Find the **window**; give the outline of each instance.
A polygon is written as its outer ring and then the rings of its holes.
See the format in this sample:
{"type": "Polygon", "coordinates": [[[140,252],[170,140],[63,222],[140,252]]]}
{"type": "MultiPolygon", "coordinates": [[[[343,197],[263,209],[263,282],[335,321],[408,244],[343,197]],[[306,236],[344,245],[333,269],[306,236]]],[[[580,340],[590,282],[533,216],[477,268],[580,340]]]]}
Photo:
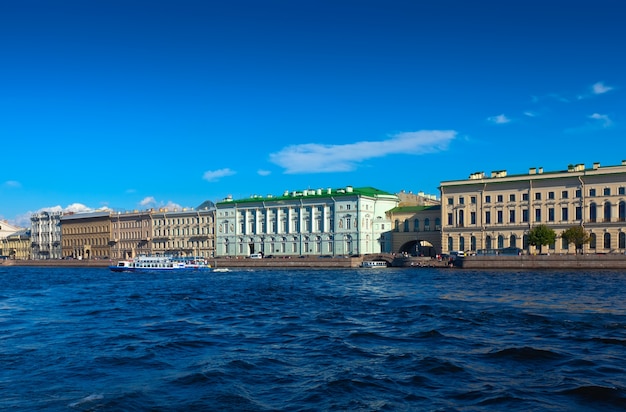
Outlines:
{"type": "Polygon", "coordinates": [[[485,203],[491,203],[491,197],[490,195],[486,195],[485,198],[485,203]]]}
{"type": "Polygon", "coordinates": [[[611,249],[611,237],[610,233],[605,233],[604,236],[604,249],[611,249]]]}
{"type": "Polygon", "coordinates": [[[404,221],[404,230],[402,231],[406,232],[409,232],[409,221],[410,220],[406,219],[404,221]]]}
{"type": "Polygon", "coordinates": [[[448,205],[452,205],[454,204],[453,202],[453,198],[451,197],[449,197],[448,200],[448,205]]]}
{"type": "Polygon", "coordinates": [[[549,191],[551,192],[548,192],[548,199],[552,200],[555,199],[555,193],[553,191],[549,191]]]}
{"type": "Polygon", "coordinates": [[[535,193],[535,200],[541,200],[541,194],[542,193],[539,192],[535,193]]]}
{"type": "Polygon", "coordinates": [[[562,199],[567,199],[568,197],[568,192],[569,191],[566,190],[562,191],[561,196],[562,199]]]}
{"type": "Polygon", "coordinates": [[[621,249],[625,249],[626,247],[626,233],[622,232],[620,232],[618,236],[618,240],[619,244],[618,247],[621,249]]]}
{"type": "Polygon", "coordinates": [[[497,213],[497,223],[501,224],[502,222],[503,224],[503,212],[502,210],[498,210],[497,213]]]}
{"type": "Polygon", "coordinates": [[[609,196],[611,195],[611,191],[610,188],[604,188],[603,191],[604,196],[609,196]]]}
{"type": "Polygon", "coordinates": [[[509,210],[509,223],[515,223],[515,210],[509,210]]]}
{"type": "Polygon", "coordinates": [[[472,211],[470,214],[470,220],[472,225],[475,225],[476,223],[476,212],[472,211]]]}
{"type": "Polygon", "coordinates": [[[575,192],[575,197],[577,198],[581,198],[582,196],[582,191],[581,189],[577,189],[575,192]]]}
{"type": "Polygon", "coordinates": [[[535,211],[535,222],[541,222],[541,209],[539,208],[538,207],[535,211]]]}
{"type": "Polygon", "coordinates": [[[458,217],[458,225],[459,227],[463,227],[464,225],[464,212],[463,210],[459,210],[458,217]]]}
{"type": "Polygon", "coordinates": [[[624,187],[619,187],[618,190],[618,194],[621,195],[625,195],[626,193],[626,188],[624,187]]]}
{"type": "Polygon", "coordinates": [[[523,201],[527,201],[529,200],[529,196],[528,193],[523,193],[522,195],[522,199],[523,201]]]}
{"type": "Polygon", "coordinates": [[[453,224],[453,215],[452,213],[448,213],[448,226],[452,226],[453,224]]]}
{"type": "Polygon", "coordinates": [[[510,194],[509,197],[509,201],[511,202],[515,202],[516,198],[515,194],[510,194]]]}
{"type": "Polygon", "coordinates": [[[528,209],[523,209],[522,212],[522,222],[526,223],[529,222],[529,213],[528,209]]]}
{"type": "Polygon", "coordinates": [[[476,196],[471,196],[470,199],[471,204],[476,204],[476,196]]]}
{"type": "Polygon", "coordinates": [[[459,204],[464,204],[464,197],[459,197],[459,204]]]}
{"type": "Polygon", "coordinates": [[[592,222],[596,222],[597,218],[597,208],[595,203],[591,203],[589,207],[589,221],[592,222]]]}
{"type": "Polygon", "coordinates": [[[497,195],[497,202],[503,202],[503,195],[497,195]]]}
{"type": "Polygon", "coordinates": [[[575,210],[575,219],[578,220],[582,220],[582,207],[578,206],[577,206],[575,210]]]}
{"type": "Polygon", "coordinates": [[[591,197],[595,197],[596,195],[596,189],[590,189],[589,192],[589,196],[591,197]]]}
{"type": "Polygon", "coordinates": [[[419,231],[419,219],[414,219],[414,229],[412,229],[416,232],[419,231]]]}
{"type": "Polygon", "coordinates": [[[465,249],[465,239],[462,235],[459,239],[459,250],[464,251],[465,249]]]}
{"type": "Polygon", "coordinates": [[[563,207],[562,210],[561,220],[564,221],[568,221],[568,209],[567,207],[563,207]]]}
{"type": "Polygon", "coordinates": [[[596,249],[596,235],[595,233],[591,233],[590,236],[589,247],[592,249],[596,249]]]}
{"type": "Polygon", "coordinates": [[[485,214],[485,223],[487,224],[491,224],[491,213],[490,211],[486,211],[485,214]]]}

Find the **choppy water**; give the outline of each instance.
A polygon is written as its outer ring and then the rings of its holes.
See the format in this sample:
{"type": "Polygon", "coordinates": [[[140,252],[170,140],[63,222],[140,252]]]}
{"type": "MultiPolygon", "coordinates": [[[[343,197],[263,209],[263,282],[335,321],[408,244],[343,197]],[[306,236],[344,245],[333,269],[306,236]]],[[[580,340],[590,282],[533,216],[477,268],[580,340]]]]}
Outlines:
{"type": "Polygon", "coordinates": [[[161,274],[152,276],[112,273],[105,269],[72,269],[0,267],[0,410],[118,411],[170,410],[315,411],[319,410],[518,411],[625,410],[626,401],[626,274],[614,272],[483,272],[446,269],[255,270],[208,274],[161,274]]]}

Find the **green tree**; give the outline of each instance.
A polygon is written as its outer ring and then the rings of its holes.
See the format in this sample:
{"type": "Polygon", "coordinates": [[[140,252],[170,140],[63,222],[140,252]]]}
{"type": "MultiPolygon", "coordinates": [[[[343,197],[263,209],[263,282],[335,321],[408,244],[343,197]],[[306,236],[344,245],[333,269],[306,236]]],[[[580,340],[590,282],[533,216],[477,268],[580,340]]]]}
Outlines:
{"type": "Polygon", "coordinates": [[[530,245],[538,247],[541,254],[543,246],[553,244],[555,241],[557,236],[554,230],[543,224],[533,227],[529,232],[528,237],[528,241],[530,245]]]}
{"type": "Polygon", "coordinates": [[[589,242],[591,238],[588,232],[581,226],[574,226],[562,232],[561,237],[569,244],[571,243],[575,245],[576,250],[576,254],[582,251],[583,245],[589,242]]]}

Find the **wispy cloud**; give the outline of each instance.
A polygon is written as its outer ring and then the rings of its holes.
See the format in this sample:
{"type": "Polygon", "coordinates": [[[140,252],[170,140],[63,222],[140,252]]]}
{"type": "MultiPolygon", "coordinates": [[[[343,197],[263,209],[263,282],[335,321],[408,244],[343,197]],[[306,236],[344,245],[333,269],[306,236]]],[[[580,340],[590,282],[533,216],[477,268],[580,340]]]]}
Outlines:
{"type": "Polygon", "coordinates": [[[529,111],[525,111],[523,114],[528,117],[536,117],[539,115],[535,112],[529,111]]]}
{"type": "Polygon", "coordinates": [[[500,114],[500,115],[488,117],[487,120],[492,123],[497,124],[505,124],[511,122],[511,119],[504,115],[505,114],[500,114]]]}
{"type": "Polygon", "coordinates": [[[262,169],[257,171],[258,175],[263,176],[267,176],[271,174],[271,172],[267,170],[262,170],[262,169]]]}
{"type": "Polygon", "coordinates": [[[236,172],[228,168],[222,168],[224,169],[220,169],[212,171],[206,171],[203,175],[203,179],[210,182],[218,181],[219,179],[236,174],[236,172]]]}
{"type": "Polygon", "coordinates": [[[567,129],[563,132],[571,134],[574,133],[585,133],[592,132],[605,129],[609,129],[613,127],[614,123],[611,118],[607,115],[596,113],[594,113],[586,117],[591,120],[587,122],[583,125],[567,129]]]}
{"type": "Polygon", "coordinates": [[[20,182],[13,180],[9,180],[4,182],[4,186],[8,188],[21,188],[21,186],[22,186],[20,182]]]}
{"type": "Polygon", "coordinates": [[[358,164],[369,159],[383,157],[395,154],[413,154],[418,155],[446,150],[451,140],[455,138],[457,132],[450,130],[423,131],[399,133],[386,140],[376,141],[364,141],[339,145],[305,144],[288,146],[278,152],[270,154],[270,161],[286,170],[283,171],[288,174],[311,173],[344,172],[355,170],[358,164]]]}
{"type": "Polygon", "coordinates": [[[591,87],[593,95],[597,95],[606,93],[614,89],[613,87],[607,86],[602,82],[597,82],[591,87]]]}
{"type": "Polygon", "coordinates": [[[588,116],[591,119],[598,121],[602,128],[608,128],[612,126],[613,124],[612,120],[610,119],[608,115],[605,115],[597,113],[593,113],[592,115],[588,116]]]}

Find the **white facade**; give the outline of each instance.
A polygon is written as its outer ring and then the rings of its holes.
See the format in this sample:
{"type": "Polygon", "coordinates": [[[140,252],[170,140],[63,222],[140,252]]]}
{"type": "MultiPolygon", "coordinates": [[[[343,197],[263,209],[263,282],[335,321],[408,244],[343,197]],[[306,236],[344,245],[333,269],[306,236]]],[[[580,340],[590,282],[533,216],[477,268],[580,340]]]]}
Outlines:
{"type": "Polygon", "coordinates": [[[63,213],[59,212],[42,212],[31,215],[31,230],[32,252],[32,258],[37,260],[42,259],[58,259],[62,258],[61,229],[60,219],[63,213]]]}
{"type": "Polygon", "coordinates": [[[391,242],[389,238],[391,223],[386,215],[387,211],[397,206],[399,201],[397,196],[371,188],[353,188],[349,186],[341,189],[323,189],[286,192],[281,197],[266,197],[254,196],[248,199],[236,200],[228,199],[217,204],[216,219],[216,256],[246,257],[254,253],[261,253],[266,256],[315,256],[324,255],[337,256],[387,252],[391,250],[391,242]]]}

